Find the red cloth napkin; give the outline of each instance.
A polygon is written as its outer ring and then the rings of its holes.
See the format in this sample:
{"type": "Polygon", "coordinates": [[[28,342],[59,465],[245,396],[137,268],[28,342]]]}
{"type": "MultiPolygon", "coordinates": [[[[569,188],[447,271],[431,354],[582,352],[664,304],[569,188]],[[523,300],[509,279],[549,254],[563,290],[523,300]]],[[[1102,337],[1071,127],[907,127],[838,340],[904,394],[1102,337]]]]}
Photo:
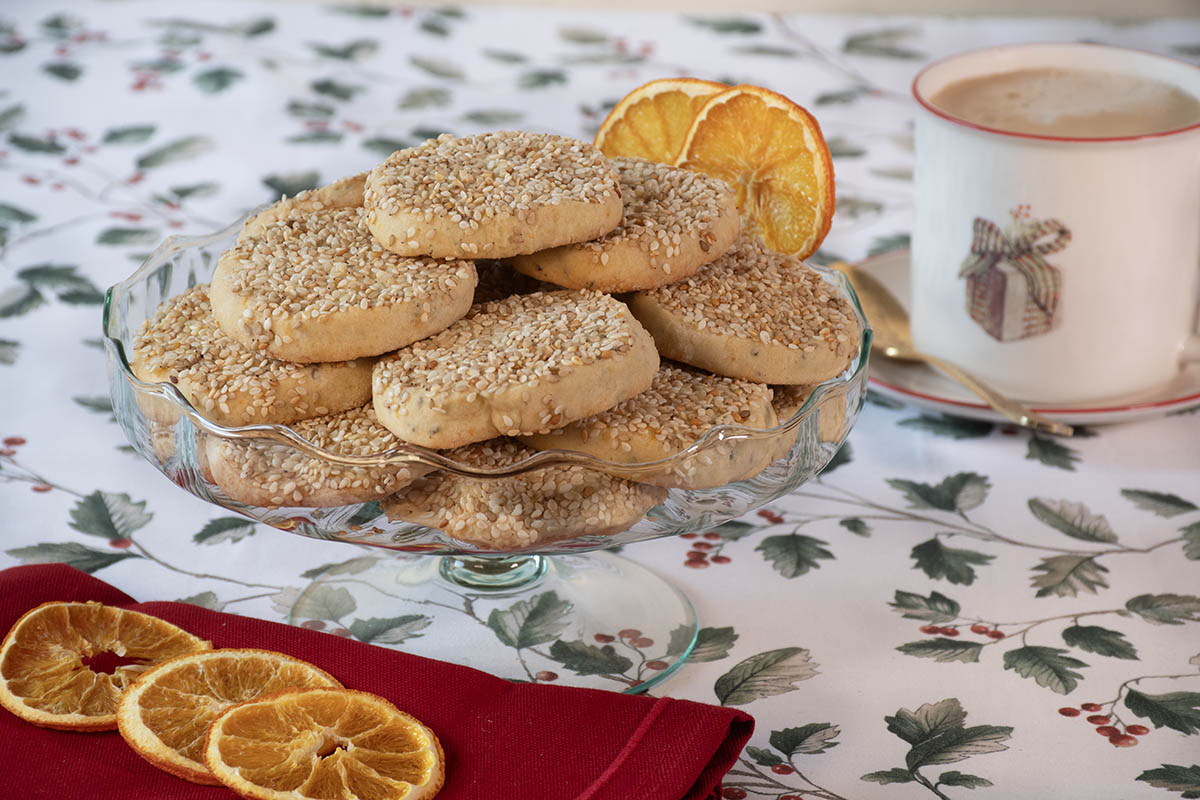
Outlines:
{"type": "MultiPolygon", "coordinates": [[[[536,800],[700,800],[718,797],[721,777],[734,765],[753,728],[753,718],[739,711],[677,699],[622,695],[604,691],[548,685],[511,683],[479,671],[300,628],[171,602],[140,603],[96,578],[62,564],[18,566],[0,571],[0,631],[6,632],[24,612],[43,602],[92,600],[154,614],[222,647],[258,647],[287,653],[325,668],[346,686],[379,694],[431,726],[444,747],[447,769],[440,800],[514,797],[536,800]]],[[[62,732],[36,727],[0,708],[0,736],[6,765],[0,795],[15,798],[53,797],[59,800],[221,800],[235,796],[223,787],[203,787],[177,779],[143,761],[114,731],[99,733],[62,732]]]]}

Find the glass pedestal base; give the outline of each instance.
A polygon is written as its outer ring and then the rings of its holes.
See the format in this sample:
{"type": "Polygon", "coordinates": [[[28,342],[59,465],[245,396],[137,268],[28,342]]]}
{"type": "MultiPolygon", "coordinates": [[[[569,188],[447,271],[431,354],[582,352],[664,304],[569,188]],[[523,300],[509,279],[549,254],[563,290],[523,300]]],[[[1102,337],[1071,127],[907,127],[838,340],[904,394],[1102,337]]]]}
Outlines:
{"type": "Polygon", "coordinates": [[[606,550],[577,555],[494,557],[413,557],[375,551],[329,568],[297,596],[289,611],[289,623],[329,630],[324,620],[335,619],[341,626],[332,632],[421,655],[472,667],[511,680],[575,685],[638,693],[658,684],[682,665],[695,644],[698,626],[694,610],[686,597],[655,572],[606,550]]]}

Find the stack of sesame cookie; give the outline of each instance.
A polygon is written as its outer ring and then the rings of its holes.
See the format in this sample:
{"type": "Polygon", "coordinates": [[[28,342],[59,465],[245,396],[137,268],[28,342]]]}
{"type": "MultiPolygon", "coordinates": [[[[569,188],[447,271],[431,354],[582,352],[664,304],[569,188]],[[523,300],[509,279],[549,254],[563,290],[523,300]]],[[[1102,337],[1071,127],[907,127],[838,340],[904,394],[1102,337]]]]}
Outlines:
{"type": "MultiPolygon", "coordinates": [[[[221,257],[211,283],[167,301],[136,339],[132,365],[140,379],[173,383],[200,413],[221,424],[280,423],[318,446],[343,455],[378,454],[404,443],[433,448],[479,468],[506,468],[537,449],[570,449],[625,463],[663,460],[689,447],[715,424],[773,427],[779,421],[771,385],[816,384],[842,373],[856,352],[859,336],[853,312],[816,272],[741,235],[735,192],[717,179],[640,159],[608,159],[587,143],[547,134],[497,132],[461,138],[446,135],[395,153],[368,173],[284,200],[247,221],[235,246],[221,257]]],[[[212,479],[234,500],[262,506],[338,505],[380,498],[393,518],[434,525],[456,538],[499,550],[533,545],[554,537],[609,533],[633,524],[663,497],[662,489],[573,468],[549,468],[511,478],[467,479],[417,468],[350,467],[304,456],[288,445],[210,438],[205,450],[212,479]]],[[[641,479],[658,487],[710,488],[754,475],[781,452],[774,443],[733,441],[678,458],[641,479]]],[[[170,423],[162,408],[146,409],[153,418],[170,423]]]]}

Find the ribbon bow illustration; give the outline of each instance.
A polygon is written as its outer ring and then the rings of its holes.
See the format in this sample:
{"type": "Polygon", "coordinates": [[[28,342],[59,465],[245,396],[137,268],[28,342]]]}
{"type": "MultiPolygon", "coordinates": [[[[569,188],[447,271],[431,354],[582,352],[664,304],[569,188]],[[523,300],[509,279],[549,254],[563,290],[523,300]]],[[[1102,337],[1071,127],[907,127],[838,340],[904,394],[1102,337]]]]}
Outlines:
{"type": "Polygon", "coordinates": [[[1053,312],[1051,305],[1055,291],[1054,282],[1054,269],[1043,256],[1063,250],[1071,240],[1071,233],[1061,222],[1052,219],[1035,222],[1023,227],[1018,235],[1011,237],[993,223],[978,216],[973,222],[973,239],[969,255],[965,258],[959,272],[959,278],[982,274],[1002,261],[1012,264],[1025,278],[1031,299],[1046,315],[1053,312]],[[1047,241],[1038,241],[1048,236],[1055,237],[1047,241]]]}

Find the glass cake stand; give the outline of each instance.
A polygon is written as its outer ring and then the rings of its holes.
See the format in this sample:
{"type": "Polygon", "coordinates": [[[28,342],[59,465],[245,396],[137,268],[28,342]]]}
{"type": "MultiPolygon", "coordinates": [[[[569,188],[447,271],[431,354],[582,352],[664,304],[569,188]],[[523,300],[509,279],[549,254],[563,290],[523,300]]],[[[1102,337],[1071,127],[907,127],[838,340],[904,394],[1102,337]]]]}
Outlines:
{"type": "Polygon", "coordinates": [[[234,244],[242,221],[207,236],[168,238],[133,275],[108,289],[102,316],[114,413],[134,449],[176,485],[213,504],[293,534],[363,546],[353,551],[331,547],[331,558],[347,557],[305,574],[314,580],[290,602],[289,622],[318,627],[312,607],[351,591],[364,628],[354,633],[359,638],[482,669],[511,678],[644,691],[681,667],[697,641],[698,621],[687,597],[655,573],[613,551],[655,537],[706,531],[788,493],[818,473],[832,459],[855,421],[865,397],[871,333],[851,286],[839,272],[821,269],[833,292],[849,299],[863,329],[857,356],[842,374],[817,386],[794,416],[767,430],[727,424],[710,429],[688,449],[656,462],[624,465],[576,452],[549,449],[503,469],[481,469],[454,461],[433,450],[407,445],[370,456],[343,456],[317,447],[284,425],[265,424],[231,428],[204,418],[171,383],[146,383],[134,376],[129,359],[138,330],[165,299],[211,279],[219,255],[234,244]],[[641,520],[624,531],[555,538],[504,553],[454,538],[439,530],[389,518],[378,501],[331,507],[260,507],[235,501],[213,482],[204,458],[205,437],[283,448],[333,464],[358,468],[411,464],[491,483],[535,471],[577,467],[650,483],[669,469],[768,450],[775,460],[751,477],[711,488],[672,488],[641,520]],[[419,633],[432,609],[439,609],[437,633],[419,633]],[[446,609],[457,623],[443,626],[446,609]],[[164,408],[174,422],[162,422],[164,408]]]}

